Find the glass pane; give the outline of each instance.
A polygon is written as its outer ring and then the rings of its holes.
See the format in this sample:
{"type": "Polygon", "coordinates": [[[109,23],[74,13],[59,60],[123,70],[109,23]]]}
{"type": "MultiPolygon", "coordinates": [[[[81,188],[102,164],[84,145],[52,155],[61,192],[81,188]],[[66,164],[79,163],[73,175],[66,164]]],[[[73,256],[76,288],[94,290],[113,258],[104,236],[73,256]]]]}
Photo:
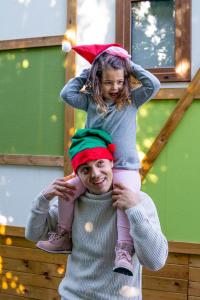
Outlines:
{"type": "Polygon", "coordinates": [[[132,2],[132,56],[134,61],[139,64],[146,68],[165,67],[173,67],[175,64],[175,0],[157,0],[155,1],[146,1],[132,2]]]}

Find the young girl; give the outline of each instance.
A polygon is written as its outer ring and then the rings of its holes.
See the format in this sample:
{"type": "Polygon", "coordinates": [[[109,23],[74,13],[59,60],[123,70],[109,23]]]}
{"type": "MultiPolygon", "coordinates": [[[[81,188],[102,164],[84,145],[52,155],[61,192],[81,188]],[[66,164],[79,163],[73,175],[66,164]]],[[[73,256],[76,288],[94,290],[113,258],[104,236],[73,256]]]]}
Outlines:
{"type": "MultiPolygon", "coordinates": [[[[113,173],[113,184],[120,182],[135,192],[140,192],[141,182],[139,172],[140,164],[136,148],[136,114],[139,107],[144,103],[151,99],[157,92],[160,86],[158,79],[153,75],[131,61],[128,52],[118,44],[107,44],[105,45],[94,45],[76,46],[72,48],[91,63],[91,69],[84,70],[80,75],[70,80],[64,87],[61,92],[61,96],[65,102],[74,107],[83,110],[87,112],[86,128],[92,128],[105,130],[111,135],[113,143],[116,145],[115,158],[113,173]],[[132,86],[132,78],[136,78],[142,85],[132,86]],[[81,91],[85,85],[86,91],[81,91]]],[[[78,176],[68,181],[77,188],[73,196],[69,196],[68,201],[59,200],[58,213],[58,231],[50,236],[49,241],[42,241],[38,242],[37,246],[42,249],[51,252],[66,252],[71,250],[71,231],[73,218],[74,200],[84,192],[84,188],[78,176]]],[[[117,209],[117,223],[118,239],[116,245],[116,255],[114,271],[129,275],[133,275],[132,258],[134,251],[133,241],[129,233],[129,222],[126,213],[117,209]]]]}

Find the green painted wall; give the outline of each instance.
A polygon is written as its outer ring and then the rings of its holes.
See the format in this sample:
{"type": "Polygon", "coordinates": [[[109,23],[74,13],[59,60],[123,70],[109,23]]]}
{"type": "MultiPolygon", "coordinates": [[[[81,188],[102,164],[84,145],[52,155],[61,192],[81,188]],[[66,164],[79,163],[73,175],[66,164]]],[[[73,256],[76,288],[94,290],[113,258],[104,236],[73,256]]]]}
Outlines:
{"type": "Polygon", "coordinates": [[[64,112],[63,105],[60,100],[59,93],[65,81],[64,56],[61,51],[60,47],[46,47],[44,48],[36,48],[17,50],[1,51],[0,54],[0,144],[0,153],[15,154],[52,155],[63,155],[64,117],[64,112]]]}
{"type": "MultiPolygon", "coordinates": [[[[200,169],[199,150],[200,146],[199,131],[200,102],[195,100],[187,112],[166,146],[150,171],[142,186],[142,190],[148,193],[153,199],[158,209],[160,219],[163,230],[169,240],[183,241],[188,242],[200,242],[199,228],[200,228],[199,218],[200,206],[198,185],[199,181],[198,170],[200,169]]],[[[137,143],[138,151],[142,153],[146,153],[175,106],[177,101],[169,100],[164,100],[160,101],[151,101],[143,106],[138,112],[137,129],[137,143]]],[[[76,113],[76,128],[81,128],[84,124],[84,118],[85,114],[81,114],[79,110],[76,113]]]]}
{"type": "MultiPolygon", "coordinates": [[[[198,171],[200,168],[199,151],[200,147],[199,131],[200,101],[194,101],[192,105],[186,113],[184,117],[174,133],[171,137],[168,143],[151,170],[146,179],[143,186],[143,190],[149,193],[154,200],[158,208],[163,229],[169,240],[183,241],[188,242],[200,242],[199,227],[200,229],[199,214],[200,210],[199,191],[199,176],[198,171]]],[[[163,104],[158,104],[154,105],[158,107],[163,104]]]]}

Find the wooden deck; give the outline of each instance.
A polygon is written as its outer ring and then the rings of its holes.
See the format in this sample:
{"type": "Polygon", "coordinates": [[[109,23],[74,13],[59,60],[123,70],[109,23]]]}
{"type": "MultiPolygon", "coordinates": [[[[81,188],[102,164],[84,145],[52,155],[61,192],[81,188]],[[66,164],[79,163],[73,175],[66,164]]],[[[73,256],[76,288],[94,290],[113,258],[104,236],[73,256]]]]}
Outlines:
{"type": "MultiPolygon", "coordinates": [[[[40,250],[35,247],[34,243],[27,241],[24,237],[24,229],[15,227],[6,227],[0,226],[0,300],[25,300],[29,299],[52,300],[58,300],[60,298],[57,292],[58,286],[64,274],[67,258],[65,255],[61,255],[49,254],[40,250]]],[[[166,266],[161,270],[157,272],[151,272],[147,270],[143,270],[143,300],[200,300],[200,259],[199,246],[194,252],[194,245],[186,250],[182,246],[184,253],[176,253],[174,250],[174,245],[172,242],[172,249],[169,255],[166,266]]]]}

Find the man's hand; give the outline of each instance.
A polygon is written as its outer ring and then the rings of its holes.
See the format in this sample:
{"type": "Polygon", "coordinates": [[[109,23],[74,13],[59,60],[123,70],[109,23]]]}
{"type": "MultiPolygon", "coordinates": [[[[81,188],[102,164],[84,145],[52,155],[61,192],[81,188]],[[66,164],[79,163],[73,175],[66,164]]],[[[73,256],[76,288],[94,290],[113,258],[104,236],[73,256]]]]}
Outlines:
{"type": "Polygon", "coordinates": [[[60,197],[62,199],[67,200],[68,198],[68,196],[73,196],[76,189],[76,187],[75,186],[68,183],[68,182],[66,181],[75,176],[73,176],[69,175],[69,176],[61,178],[55,180],[48,186],[42,191],[42,193],[46,199],[50,201],[51,200],[56,196],[60,197]]]}
{"type": "Polygon", "coordinates": [[[123,185],[124,184],[116,183],[118,184],[114,184],[113,189],[112,197],[113,201],[113,207],[117,208],[121,210],[125,210],[129,208],[133,207],[139,202],[139,198],[138,193],[134,192],[128,188],[123,185]]]}

